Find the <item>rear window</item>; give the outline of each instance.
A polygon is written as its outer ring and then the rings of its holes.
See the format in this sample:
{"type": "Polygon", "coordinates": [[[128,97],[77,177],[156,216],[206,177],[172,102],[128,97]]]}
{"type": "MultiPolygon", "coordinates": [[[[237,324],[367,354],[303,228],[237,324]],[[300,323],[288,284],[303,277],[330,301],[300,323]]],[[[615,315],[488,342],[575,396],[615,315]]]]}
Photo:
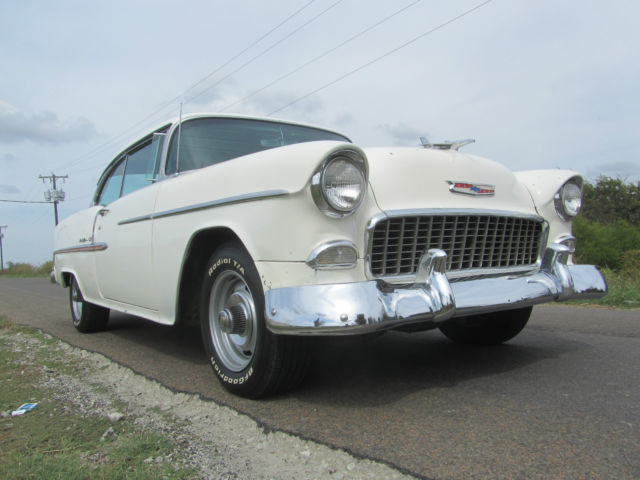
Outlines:
{"type": "Polygon", "coordinates": [[[350,142],[348,138],[335,133],[315,128],[257,120],[229,118],[203,118],[186,121],[182,124],[180,134],[176,128],[172,136],[166,170],[167,174],[201,168],[249,154],[282,146],[312,141],[327,140],[350,142]]]}

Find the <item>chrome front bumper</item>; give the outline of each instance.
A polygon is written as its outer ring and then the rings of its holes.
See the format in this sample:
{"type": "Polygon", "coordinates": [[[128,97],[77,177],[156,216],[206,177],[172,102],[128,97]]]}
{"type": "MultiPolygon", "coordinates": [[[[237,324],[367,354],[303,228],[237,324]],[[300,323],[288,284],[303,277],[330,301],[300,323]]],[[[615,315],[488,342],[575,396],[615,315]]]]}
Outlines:
{"type": "Polygon", "coordinates": [[[414,285],[396,287],[377,281],[281,288],[267,291],[265,298],[267,327],[275,334],[314,335],[357,334],[422,322],[430,322],[434,325],[454,317],[523,307],[545,302],[582,298],[596,298],[606,295],[607,287],[603,277],[594,265],[567,265],[570,249],[562,244],[552,244],[547,247],[539,270],[524,274],[449,282],[445,274],[446,252],[436,249],[430,250],[421,257],[414,285]]]}

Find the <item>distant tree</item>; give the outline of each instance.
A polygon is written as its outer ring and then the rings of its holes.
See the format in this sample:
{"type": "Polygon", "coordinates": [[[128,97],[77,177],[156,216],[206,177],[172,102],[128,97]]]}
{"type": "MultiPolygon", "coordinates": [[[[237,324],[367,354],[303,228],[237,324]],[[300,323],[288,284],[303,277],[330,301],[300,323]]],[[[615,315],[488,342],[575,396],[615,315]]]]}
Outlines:
{"type": "Polygon", "coordinates": [[[605,224],[613,223],[619,220],[623,220],[636,227],[640,228],[640,182],[628,183],[618,178],[613,178],[601,175],[594,184],[587,182],[584,187],[582,216],[588,220],[605,224]]]}

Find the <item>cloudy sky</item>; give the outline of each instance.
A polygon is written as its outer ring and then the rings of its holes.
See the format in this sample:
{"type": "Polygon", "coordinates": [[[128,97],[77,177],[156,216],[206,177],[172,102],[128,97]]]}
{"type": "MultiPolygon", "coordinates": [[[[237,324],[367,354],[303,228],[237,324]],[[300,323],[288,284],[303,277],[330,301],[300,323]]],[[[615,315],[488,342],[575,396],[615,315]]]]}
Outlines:
{"type": "MultiPolygon", "coordinates": [[[[577,170],[592,179],[603,173],[635,181],[640,178],[640,28],[640,3],[635,0],[494,0],[483,4],[483,0],[312,0],[182,0],[74,1],[0,0],[0,200],[41,201],[48,186],[38,175],[68,175],[65,201],[58,206],[61,219],[87,206],[103,167],[124,147],[166,119],[177,116],[181,101],[185,112],[220,111],[267,115],[325,126],[344,132],[361,146],[416,145],[421,134],[432,140],[476,138],[466,151],[495,159],[515,170],[563,167],[577,170]]],[[[39,263],[51,259],[54,218],[51,204],[2,202],[0,206],[0,225],[5,225],[4,261],[39,263]]]]}

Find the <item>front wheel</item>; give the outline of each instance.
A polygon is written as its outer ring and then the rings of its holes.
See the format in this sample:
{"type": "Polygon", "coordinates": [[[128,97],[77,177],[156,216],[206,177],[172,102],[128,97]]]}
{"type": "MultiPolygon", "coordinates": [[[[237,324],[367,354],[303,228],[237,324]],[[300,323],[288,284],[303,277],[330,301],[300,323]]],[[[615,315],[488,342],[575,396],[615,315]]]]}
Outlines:
{"type": "Polygon", "coordinates": [[[493,345],[505,342],[516,336],[527,325],[533,307],[526,307],[518,309],[501,311],[490,313],[453,319],[442,324],[439,328],[445,336],[457,343],[472,345],[493,345]]]}
{"type": "Polygon", "coordinates": [[[102,330],[107,326],[109,315],[109,309],[90,303],[85,300],[75,277],[72,276],[69,287],[69,299],[71,315],[74,326],[77,330],[83,333],[89,333],[102,330]]]}
{"type": "Polygon", "coordinates": [[[217,250],[211,257],[207,265],[202,284],[200,316],[203,342],[213,370],[224,387],[235,394],[250,398],[259,398],[278,393],[293,387],[301,381],[307,372],[310,358],[309,350],[305,346],[307,339],[275,335],[267,330],[264,319],[264,296],[258,273],[250,256],[241,248],[233,244],[226,244],[217,250]]]}

